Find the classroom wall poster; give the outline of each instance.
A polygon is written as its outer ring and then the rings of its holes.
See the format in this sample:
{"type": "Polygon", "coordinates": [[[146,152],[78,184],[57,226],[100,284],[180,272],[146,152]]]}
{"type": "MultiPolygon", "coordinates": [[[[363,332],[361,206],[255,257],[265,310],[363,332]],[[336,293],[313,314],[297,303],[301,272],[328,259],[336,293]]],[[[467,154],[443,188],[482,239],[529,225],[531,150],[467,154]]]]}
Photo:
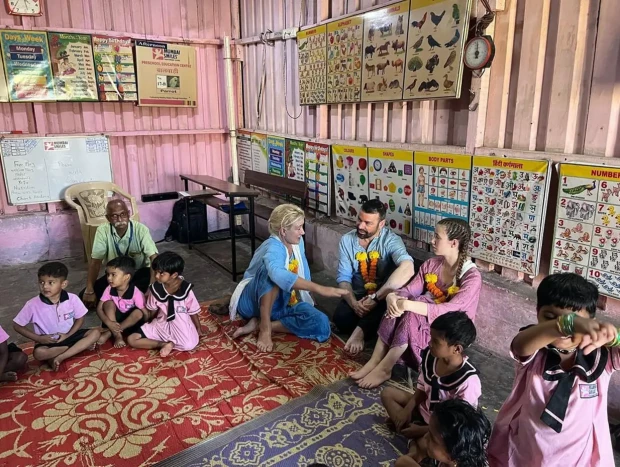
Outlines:
{"type": "Polygon", "coordinates": [[[268,173],[268,164],[267,141],[267,135],[259,133],[252,133],[252,170],[258,172],[266,174],[268,173]]]}
{"type": "Polygon", "coordinates": [[[330,149],[329,145],[311,142],[306,142],[305,147],[306,182],[308,189],[308,206],[309,208],[322,213],[328,216],[331,214],[331,192],[330,149]]]}
{"type": "Polygon", "coordinates": [[[300,105],[315,104],[326,103],[326,26],[322,25],[313,28],[298,32],[297,35],[300,99],[300,105]]]}
{"type": "Polygon", "coordinates": [[[386,208],[386,223],[394,232],[408,237],[412,237],[412,211],[413,201],[412,196],[413,155],[413,151],[368,148],[369,168],[369,192],[370,198],[376,198],[382,201],[386,208]]]}
{"type": "Polygon", "coordinates": [[[268,174],[283,177],[285,176],[285,138],[269,135],[267,139],[268,155],[268,174]]]}
{"type": "Polygon", "coordinates": [[[474,156],[470,210],[470,224],[472,231],[471,255],[494,264],[506,267],[532,275],[538,274],[538,269],[546,206],[550,163],[546,161],[480,156],[474,156]]]}
{"type": "Polygon", "coordinates": [[[572,164],[560,164],[560,184],[558,195],[551,268],[551,273],[564,272],[574,272],[597,284],[600,293],[620,299],[620,168],[572,164]]]}
{"type": "Polygon", "coordinates": [[[55,100],[60,101],[98,101],[98,96],[93,59],[93,53],[90,35],[50,32],[48,34],[52,71],[54,78],[55,100]]]}
{"type": "Polygon", "coordinates": [[[467,155],[421,152],[416,151],[414,156],[415,164],[413,176],[414,184],[414,202],[415,206],[413,239],[430,244],[433,238],[436,223],[444,218],[454,217],[469,221],[469,205],[471,182],[472,157],[467,155]]]}
{"type": "Polygon", "coordinates": [[[143,106],[178,107],[197,107],[197,82],[196,51],[194,47],[172,43],[167,43],[148,41],[136,41],[135,45],[138,91],[138,105],[143,106]]]}
{"type": "Polygon", "coordinates": [[[357,102],[360,100],[362,63],[363,26],[362,16],[357,16],[335,21],[327,24],[327,103],[333,103],[357,102]]]}
{"type": "Polygon", "coordinates": [[[6,82],[6,78],[3,60],[0,53],[0,102],[9,102],[9,95],[7,86],[6,82]]]}
{"type": "Polygon", "coordinates": [[[332,145],[332,159],[334,164],[336,205],[337,215],[352,220],[356,221],[362,205],[369,199],[368,166],[367,148],[363,147],[332,145]]]}
{"type": "Polygon", "coordinates": [[[138,101],[135,66],[131,38],[94,35],[92,39],[95,66],[98,88],[98,93],[100,101],[138,101]]]}
{"type": "Polygon", "coordinates": [[[251,131],[241,130],[237,130],[237,158],[240,182],[243,183],[246,170],[252,170],[252,143],[251,139],[252,135],[251,131]]]}
{"type": "Polygon", "coordinates": [[[47,36],[45,32],[10,30],[3,30],[0,35],[10,102],[40,101],[54,101],[53,79],[50,64],[47,36]]]}
{"type": "Polygon", "coordinates": [[[287,178],[299,181],[305,181],[305,170],[304,166],[305,158],[305,142],[300,140],[286,139],[286,176],[287,178]]]}
{"type": "Polygon", "coordinates": [[[363,45],[364,51],[361,101],[377,101],[402,99],[404,71],[409,13],[409,0],[380,9],[369,12],[364,15],[364,40],[363,45]]]}

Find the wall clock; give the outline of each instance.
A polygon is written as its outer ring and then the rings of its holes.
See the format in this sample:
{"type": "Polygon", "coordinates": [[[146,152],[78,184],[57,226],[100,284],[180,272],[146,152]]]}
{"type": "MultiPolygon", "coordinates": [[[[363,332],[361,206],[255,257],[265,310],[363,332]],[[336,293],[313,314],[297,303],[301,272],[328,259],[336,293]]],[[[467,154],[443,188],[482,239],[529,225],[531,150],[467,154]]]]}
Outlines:
{"type": "Polygon", "coordinates": [[[495,50],[494,44],[492,38],[489,36],[483,35],[485,36],[477,36],[472,39],[466,44],[464,54],[464,62],[467,67],[473,70],[479,70],[490,66],[494,56],[495,50]]]}
{"type": "Polygon", "coordinates": [[[44,0],[5,0],[7,8],[8,13],[12,15],[27,16],[42,16],[42,4],[44,0]]]}

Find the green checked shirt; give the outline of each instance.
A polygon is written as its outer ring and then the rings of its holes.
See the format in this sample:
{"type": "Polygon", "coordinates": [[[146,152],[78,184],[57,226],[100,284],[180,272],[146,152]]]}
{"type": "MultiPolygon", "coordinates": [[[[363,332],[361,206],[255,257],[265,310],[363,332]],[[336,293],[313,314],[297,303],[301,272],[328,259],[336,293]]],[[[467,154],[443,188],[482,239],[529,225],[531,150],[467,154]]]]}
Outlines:
{"type": "Polygon", "coordinates": [[[91,256],[92,258],[101,260],[105,263],[119,256],[127,255],[133,258],[136,264],[136,270],[145,267],[150,267],[150,257],[158,252],[157,248],[151,237],[149,229],[145,225],[131,220],[125,235],[121,238],[110,223],[103,224],[98,227],[95,236],[91,256]]]}

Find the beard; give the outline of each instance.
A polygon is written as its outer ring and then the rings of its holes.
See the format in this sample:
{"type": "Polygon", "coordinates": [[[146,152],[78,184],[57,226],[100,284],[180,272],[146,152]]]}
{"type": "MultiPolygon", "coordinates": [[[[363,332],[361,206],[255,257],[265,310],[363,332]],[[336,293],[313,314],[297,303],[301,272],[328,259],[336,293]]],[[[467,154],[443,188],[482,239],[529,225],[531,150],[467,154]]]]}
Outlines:
{"type": "Polygon", "coordinates": [[[374,232],[370,232],[358,228],[356,231],[358,238],[362,239],[366,239],[371,237],[376,233],[376,229],[374,232]]]}

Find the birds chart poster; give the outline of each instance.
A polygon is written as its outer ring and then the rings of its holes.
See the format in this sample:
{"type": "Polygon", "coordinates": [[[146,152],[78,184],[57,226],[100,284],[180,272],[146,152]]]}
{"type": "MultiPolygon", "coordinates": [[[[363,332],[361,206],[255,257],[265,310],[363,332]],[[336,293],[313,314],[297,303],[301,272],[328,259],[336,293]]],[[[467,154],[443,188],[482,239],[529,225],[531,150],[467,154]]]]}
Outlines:
{"type": "Polygon", "coordinates": [[[468,30],[471,0],[412,0],[410,12],[403,99],[423,99],[460,98],[463,69],[462,56],[468,30]]]}
{"type": "Polygon", "coordinates": [[[369,199],[368,166],[368,161],[367,148],[352,146],[332,145],[332,156],[335,178],[335,185],[336,207],[337,216],[356,221],[362,205],[369,199]]]}
{"type": "Polygon", "coordinates": [[[339,103],[360,102],[360,97],[362,69],[363,23],[362,15],[335,21],[327,24],[327,103],[339,103]]]}
{"type": "Polygon", "coordinates": [[[330,193],[331,181],[330,158],[330,149],[329,145],[309,141],[305,143],[305,169],[306,182],[308,189],[308,207],[316,211],[324,214],[330,216],[331,198],[330,193]]]}
{"type": "Polygon", "coordinates": [[[297,34],[300,99],[300,105],[312,105],[321,104],[326,102],[326,26],[323,25],[302,31],[297,34]]]}
{"type": "Polygon", "coordinates": [[[369,190],[370,198],[376,198],[383,202],[386,208],[386,223],[394,232],[411,238],[412,234],[413,192],[412,182],[413,168],[413,152],[403,150],[368,148],[369,162],[369,190]]]}
{"type": "Polygon", "coordinates": [[[620,299],[620,168],[616,167],[593,166],[574,164],[560,164],[560,183],[558,194],[551,269],[551,273],[562,272],[573,272],[582,276],[598,285],[600,293],[620,299]]]}
{"type": "Polygon", "coordinates": [[[362,101],[374,101],[397,100],[402,99],[404,71],[409,13],[409,1],[405,1],[380,9],[369,12],[364,15],[364,40],[363,45],[364,53],[362,79],[362,101]]]}
{"type": "Polygon", "coordinates": [[[470,205],[470,224],[472,231],[472,241],[470,245],[471,256],[501,266],[509,268],[534,276],[538,274],[545,215],[548,195],[550,164],[548,160],[535,160],[482,156],[473,156],[472,187],[470,205]]]}
{"type": "Polygon", "coordinates": [[[445,217],[454,217],[469,221],[469,204],[471,189],[472,156],[442,153],[420,152],[416,151],[414,159],[415,164],[413,173],[414,189],[414,226],[413,239],[430,244],[433,237],[436,224],[445,217]]]}

